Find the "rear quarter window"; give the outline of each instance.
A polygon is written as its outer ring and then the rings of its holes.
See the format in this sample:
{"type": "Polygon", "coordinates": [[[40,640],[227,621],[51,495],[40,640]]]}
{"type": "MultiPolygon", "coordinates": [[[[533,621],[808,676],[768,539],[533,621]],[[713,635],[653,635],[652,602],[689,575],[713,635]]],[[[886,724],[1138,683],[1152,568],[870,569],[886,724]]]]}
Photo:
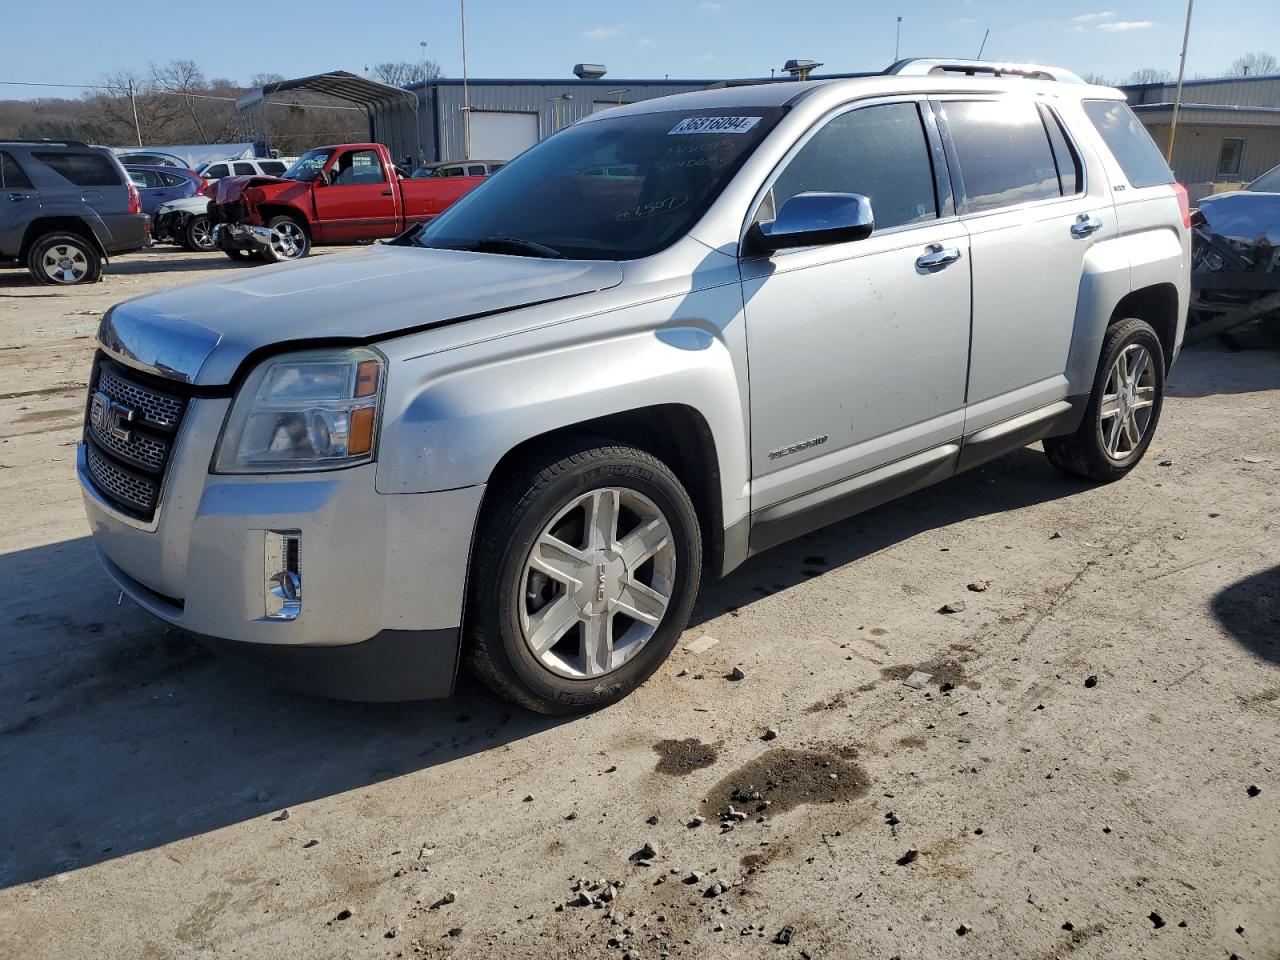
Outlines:
{"type": "Polygon", "coordinates": [[[0,151],[0,189],[32,189],[33,185],[22,168],[9,153],[0,151]]]}
{"type": "Polygon", "coordinates": [[[205,170],[203,175],[209,179],[219,179],[229,175],[228,165],[221,163],[212,165],[205,170]]]}
{"type": "Polygon", "coordinates": [[[110,159],[100,153],[66,151],[68,152],[33,152],[35,158],[74,185],[82,187],[118,186],[123,183],[120,173],[110,159]]]}
{"type": "Polygon", "coordinates": [[[1084,111],[1117,161],[1130,185],[1138,188],[1172,183],[1175,179],[1160,151],[1143,125],[1125,102],[1110,100],[1086,100],[1081,103],[1084,111]]]}
{"type": "Polygon", "coordinates": [[[259,165],[263,173],[274,176],[278,176],[284,173],[287,168],[283,162],[277,161],[261,161],[259,165]]]}

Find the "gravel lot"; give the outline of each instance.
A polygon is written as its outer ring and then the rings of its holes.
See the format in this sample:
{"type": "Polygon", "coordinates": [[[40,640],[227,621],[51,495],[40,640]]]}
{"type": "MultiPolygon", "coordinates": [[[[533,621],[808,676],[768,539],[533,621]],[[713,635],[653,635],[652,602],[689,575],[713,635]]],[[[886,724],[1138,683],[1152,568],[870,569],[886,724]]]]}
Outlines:
{"type": "Polygon", "coordinates": [[[1123,483],[1094,488],[1061,477],[1034,448],[757,558],[703,592],[685,643],[714,638],[700,653],[683,649],[628,701],[595,715],[564,721],[524,714],[467,682],[453,701],[373,707],[308,699],[253,676],[117,601],[93,554],[74,476],[74,456],[97,320],[107,305],[149,290],[242,269],[221,256],[150,252],[113,262],[103,283],[81,291],[35,287],[21,271],[0,271],[0,881],[0,955],[8,957],[491,957],[1134,958],[1280,958],[1280,546],[1275,525],[1280,464],[1280,356],[1274,344],[1233,353],[1214,343],[1186,351],[1175,370],[1160,430],[1144,463],[1123,483]],[[914,669],[933,675],[921,690],[901,682],[914,669]],[[721,827],[730,804],[747,816],[721,827]]]}

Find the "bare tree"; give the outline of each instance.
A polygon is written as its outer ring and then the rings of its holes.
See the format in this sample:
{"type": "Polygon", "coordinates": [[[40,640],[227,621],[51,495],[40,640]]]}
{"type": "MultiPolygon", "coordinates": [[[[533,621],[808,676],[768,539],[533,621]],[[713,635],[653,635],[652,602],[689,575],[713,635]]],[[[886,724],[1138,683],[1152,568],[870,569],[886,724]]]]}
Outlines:
{"type": "Polygon", "coordinates": [[[1251,52],[1235,59],[1228,68],[1226,75],[1230,77],[1259,76],[1271,75],[1280,72],[1280,62],[1275,55],[1265,52],[1251,52]]]}
{"type": "Polygon", "coordinates": [[[387,62],[376,64],[371,70],[372,77],[381,82],[394,86],[403,86],[409,83],[439,78],[441,74],[439,66],[435,61],[411,61],[387,62]]]}
{"type": "Polygon", "coordinates": [[[1081,79],[1086,83],[1107,86],[1112,85],[1112,81],[1102,73],[1090,72],[1081,75],[1081,79]]]}
{"type": "Polygon", "coordinates": [[[250,88],[261,88],[271,84],[283,82],[287,79],[282,74],[271,72],[260,72],[252,75],[249,82],[250,88]]]}
{"type": "Polygon", "coordinates": [[[199,142],[208,142],[208,137],[196,107],[197,99],[204,99],[198,95],[207,89],[208,85],[201,70],[192,60],[174,60],[163,66],[150,65],[151,79],[157,92],[167,93],[177,95],[185,105],[197,133],[199,142]]]}
{"type": "Polygon", "coordinates": [[[1162,69],[1148,67],[1133,71],[1122,83],[1127,84],[1164,83],[1171,82],[1174,78],[1170,71],[1162,69]]]}

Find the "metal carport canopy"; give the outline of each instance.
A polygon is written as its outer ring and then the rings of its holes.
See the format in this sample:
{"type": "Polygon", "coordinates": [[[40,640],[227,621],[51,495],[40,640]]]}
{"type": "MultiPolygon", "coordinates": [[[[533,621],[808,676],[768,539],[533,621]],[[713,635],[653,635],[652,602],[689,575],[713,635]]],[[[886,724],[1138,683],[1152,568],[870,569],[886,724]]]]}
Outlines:
{"type": "Polygon", "coordinates": [[[416,108],[417,96],[413,92],[364,78],[346,71],[332,71],[311,76],[268,84],[239,98],[236,102],[236,110],[248,109],[276,94],[296,90],[304,90],[325,94],[364,106],[368,111],[380,106],[391,106],[403,99],[416,108]]]}

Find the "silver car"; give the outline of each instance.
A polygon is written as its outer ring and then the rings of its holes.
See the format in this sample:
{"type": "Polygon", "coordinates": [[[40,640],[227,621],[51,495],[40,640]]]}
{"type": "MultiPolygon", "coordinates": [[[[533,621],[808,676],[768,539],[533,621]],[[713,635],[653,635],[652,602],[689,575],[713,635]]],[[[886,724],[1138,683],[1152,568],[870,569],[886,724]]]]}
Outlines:
{"type": "Polygon", "coordinates": [[[567,714],[621,699],[663,663],[686,625],[703,572],[724,577],[754,553],[1036,441],[1061,469],[1102,483],[1122,478],[1143,456],[1159,421],[1166,374],[1180,345],[1188,299],[1188,213],[1184,194],[1120,93],[1048,67],[907,60],[872,78],[738,86],[647,101],[584,118],[520,156],[429,224],[377,248],[255,271],[138,298],[113,308],[102,321],[78,466],[92,532],[109,575],[156,617],[246,655],[299,687],[353,699],[404,699],[449,694],[462,661],[498,691],[534,710],[567,714]]]}

